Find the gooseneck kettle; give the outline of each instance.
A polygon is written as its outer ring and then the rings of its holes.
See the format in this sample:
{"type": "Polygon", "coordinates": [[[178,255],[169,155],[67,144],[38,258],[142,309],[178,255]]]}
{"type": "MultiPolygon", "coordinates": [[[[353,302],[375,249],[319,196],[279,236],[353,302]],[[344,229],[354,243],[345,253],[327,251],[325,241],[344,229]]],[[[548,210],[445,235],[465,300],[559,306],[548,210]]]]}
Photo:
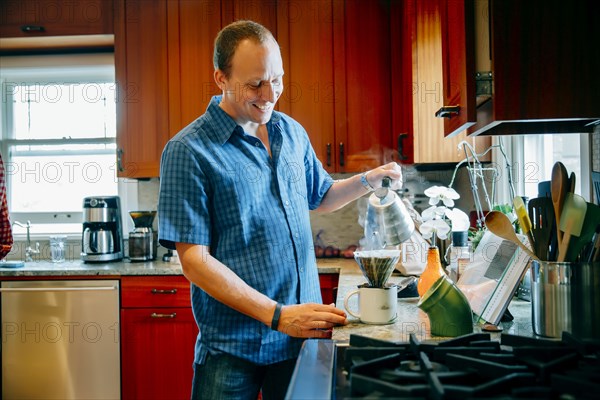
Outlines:
{"type": "Polygon", "coordinates": [[[381,187],[375,190],[373,194],[369,197],[365,226],[365,237],[374,249],[398,245],[410,238],[414,231],[415,227],[414,223],[406,207],[403,203],[401,198],[390,188],[391,182],[391,178],[387,176],[383,178],[381,187]]]}

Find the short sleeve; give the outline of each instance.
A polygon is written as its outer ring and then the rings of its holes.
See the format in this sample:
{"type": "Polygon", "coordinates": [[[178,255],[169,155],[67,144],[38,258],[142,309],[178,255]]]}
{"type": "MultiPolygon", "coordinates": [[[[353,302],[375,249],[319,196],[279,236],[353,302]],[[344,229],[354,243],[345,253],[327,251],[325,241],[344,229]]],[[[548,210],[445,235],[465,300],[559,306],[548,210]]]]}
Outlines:
{"type": "Polygon", "coordinates": [[[206,245],[210,245],[210,223],[208,187],[208,182],[197,159],[192,152],[183,142],[172,140],[167,145],[162,154],[160,170],[160,185],[158,209],[159,223],[159,242],[168,249],[174,249],[177,242],[206,245]]]}

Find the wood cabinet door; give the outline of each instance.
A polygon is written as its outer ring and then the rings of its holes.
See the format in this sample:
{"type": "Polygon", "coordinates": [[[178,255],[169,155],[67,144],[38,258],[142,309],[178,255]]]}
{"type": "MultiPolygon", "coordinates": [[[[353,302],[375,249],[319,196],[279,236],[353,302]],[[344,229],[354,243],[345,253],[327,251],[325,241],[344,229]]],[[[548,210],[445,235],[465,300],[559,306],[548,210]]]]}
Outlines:
{"type": "Polygon", "coordinates": [[[277,2],[277,37],[281,50],[284,68],[284,91],[278,103],[280,111],[289,115],[300,123],[305,129],[310,139],[313,149],[327,171],[332,172],[337,171],[338,159],[337,146],[334,138],[337,89],[334,78],[333,29],[337,21],[332,19],[333,5],[332,0],[310,0],[302,1],[282,0],[277,2]]]}
{"type": "Polygon", "coordinates": [[[214,68],[213,63],[213,47],[214,40],[221,27],[221,20],[222,8],[221,1],[215,0],[181,0],[169,2],[169,25],[170,35],[173,39],[169,41],[169,118],[171,137],[179,131],[204,113],[212,97],[220,92],[213,79],[214,68]]]}
{"type": "Polygon", "coordinates": [[[475,32],[474,21],[474,15],[475,11],[474,0],[440,0],[441,33],[443,92],[443,107],[436,112],[436,117],[444,118],[444,135],[451,137],[460,133],[476,123],[475,61],[474,54],[475,50],[474,39],[475,32]]]}
{"type": "Polygon", "coordinates": [[[169,125],[169,100],[168,79],[169,75],[168,56],[168,46],[170,42],[168,36],[167,13],[168,5],[172,3],[161,0],[117,0],[115,6],[115,72],[118,90],[117,109],[117,146],[118,176],[136,178],[158,177],[159,173],[160,156],[165,145],[170,136],[169,125]]]}
{"type": "Polygon", "coordinates": [[[113,34],[113,0],[1,0],[0,5],[0,37],[5,38],[47,36],[113,34]]]}
{"type": "Polygon", "coordinates": [[[376,167],[391,159],[392,151],[391,101],[391,83],[390,12],[389,2],[350,0],[343,2],[335,1],[333,18],[334,24],[334,66],[336,95],[335,102],[336,120],[335,135],[338,154],[341,153],[338,162],[338,170],[342,172],[357,172],[376,167]],[[341,152],[339,146],[344,146],[341,152]]]}
{"type": "MultiPolygon", "coordinates": [[[[402,100],[394,104],[394,114],[402,111],[397,108],[406,104],[410,89],[410,107],[412,111],[411,122],[401,125],[401,129],[395,129],[395,133],[402,132],[407,126],[409,130],[409,143],[412,147],[412,154],[405,154],[406,158],[418,164],[435,163],[452,163],[462,161],[465,157],[464,149],[457,146],[465,140],[478,152],[483,152],[491,143],[490,138],[467,139],[467,132],[463,131],[448,138],[444,133],[444,121],[433,114],[444,105],[445,87],[443,80],[444,59],[442,49],[443,40],[442,27],[443,8],[446,0],[434,0],[428,1],[406,0],[403,4],[403,9],[400,16],[405,24],[405,32],[401,34],[402,51],[406,58],[410,54],[410,69],[406,66],[393,70],[400,72],[404,82],[413,82],[404,86],[408,88],[400,92],[402,100]],[[411,45],[410,52],[407,46],[411,45]]],[[[395,122],[394,127],[401,123],[395,122]]],[[[462,92],[456,89],[454,93],[462,92]]],[[[473,93],[473,104],[475,98],[473,93]]]]}
{"type": "Polygon", "coordinates": [[[184,308],[134,308],[121,310],[121,326],[122,396],[124,400],[151,399],[190,399],[193,374],[194,348],[198,330],[190,307],[184,308]]]}
{"type": "MultiPolygon", "coordinates": [[[[494,120],[564,119],[595,118],[600,117],[600,80],[597,75],[600,67],[598,16],[600,12],[600,2],[593,0],[579,0],[575,2],[548,1],[543,3],[505,0],[491,2],[492,32],[492,51],[494,71],[494,120]]],[[[546,130],[550,134],[556,131],[546,130]]]]}

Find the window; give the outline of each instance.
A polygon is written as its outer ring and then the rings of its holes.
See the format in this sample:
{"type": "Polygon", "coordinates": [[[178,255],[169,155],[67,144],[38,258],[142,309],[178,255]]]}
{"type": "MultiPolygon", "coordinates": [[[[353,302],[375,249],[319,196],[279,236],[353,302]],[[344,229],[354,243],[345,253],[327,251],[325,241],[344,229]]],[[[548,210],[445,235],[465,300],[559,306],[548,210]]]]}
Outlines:
{"type": "Polygon", "coordinates": [[[534,198],[538,196],[538,183],[542,181],[550,181],[553,167],[555,162],[560,161],[564,164],[569,173],[574,172],[576,176],[575,193],[582,195],[589,200],[589,186],[588,182],[590,178],[589,157],[585,156],[591,146],[585,144],[588,140],[588,135],[570,134],[555,134],[553,135],[534,135],[524,136],[524,175],[523,179],[525,197],[534,198]]]}
{"type": "MultiPolygon", "coordinates": [[[[575,193],[582,195],[586,199],[591,199],[590,182],[590,173],[591,169],[590,162],[590,134],[543,134],[537,135],[507,136],[502,138],[503,144],[510,161],[514,188],[516,195],[526,196],[530,198],[538,197],[538,184],[543,181],[550,181],[554,164],[558,161],[562,162],[569,173],[574,172],[576,176],[575,193]]],[[[505,180],[498,184],[500,203],[512,203],[511,194],[505,180]]],[[[504,163],[503,159],[497,156],[495,162],[504,163]]]]}
{"type": "MultiPolygon", "coordinates": [[[[12,221],[31,221],[33,233],[81,233],[82,211],[83,198],[92,195],[118,195],[118,185],[115,166],[116,139],[116,91],[112,55],[80,55],[72,56],[3,57],[0,78],[2,86],[2,153],[6,169],[9,206],[12,221]]],[[[15,225],[15,234],[20,232],[15,225]]]]}

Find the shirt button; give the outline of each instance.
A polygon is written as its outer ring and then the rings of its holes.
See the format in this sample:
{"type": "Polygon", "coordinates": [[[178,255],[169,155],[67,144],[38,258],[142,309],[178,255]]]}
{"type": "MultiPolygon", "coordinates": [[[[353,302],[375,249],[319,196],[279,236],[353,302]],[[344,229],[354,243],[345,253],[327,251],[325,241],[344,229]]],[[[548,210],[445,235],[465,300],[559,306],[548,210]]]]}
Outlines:
{"type": "Polygon", "coordinates": [[[286,200],[285,203],[286,206],[289,206],[290,202],[289,204],[289,201],[286,200]]]}
{"type": "Polygon", "coordinates": [[[300,234],[299,236],[299,233],[295,233],[295,237],[298,238],[299,238],[300,234]]]}
{"type": "Polygon", "coordinates": [[[255,146],[258,147],[260,147],[260,142],[255,142],[255,146]]]}
{"type": "Polygon", "coordinates": [[[301,272],[305,271],[304,270],[303,267],[300,267],[299,270],[301,272]]]}

